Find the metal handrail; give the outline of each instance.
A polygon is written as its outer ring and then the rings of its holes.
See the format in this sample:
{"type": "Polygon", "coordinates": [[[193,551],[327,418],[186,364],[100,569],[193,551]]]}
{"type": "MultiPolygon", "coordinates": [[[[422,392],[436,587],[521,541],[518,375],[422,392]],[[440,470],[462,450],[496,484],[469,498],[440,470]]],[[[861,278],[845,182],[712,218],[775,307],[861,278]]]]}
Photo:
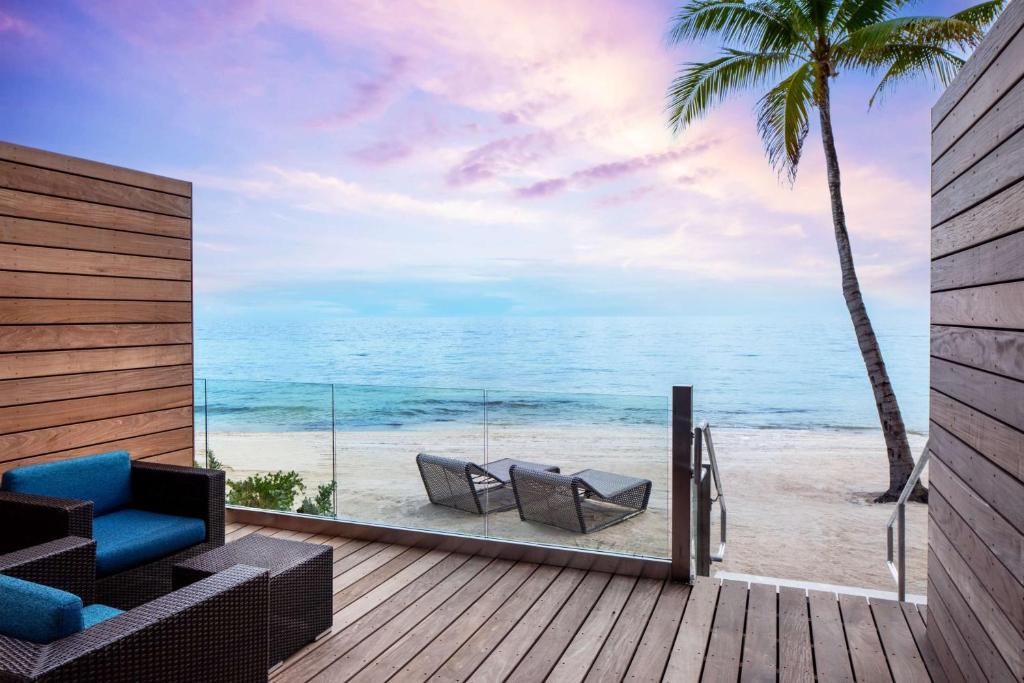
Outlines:
{"type": "Polygon", "coordinates": [[[711,502],[718,501],[720,509],[720,543],[717,553],[711,554],[711,561],[716,562],[722,562],[725,554],[727,531],[727,509],[715,450],[709,424],[705,419],[699,426],[707,448],[713,481],[716,491],[716,495],[711,502]]]}
{"type": "Polygon", "coordinates": [[[896,503],[896,507],[886,525],[886,540],[887,544],[886,563],[897,584],[898,601],[905,601],[906,595],[906,532],[905,513],[907,500],[920,479],[923,470],[930,458],[929,442],[925,443],[924,449],[915,466],[896,503]],[[894,563],[894,544],[893,527],[896,523],[899,543],[896,560],[894,563]]]}

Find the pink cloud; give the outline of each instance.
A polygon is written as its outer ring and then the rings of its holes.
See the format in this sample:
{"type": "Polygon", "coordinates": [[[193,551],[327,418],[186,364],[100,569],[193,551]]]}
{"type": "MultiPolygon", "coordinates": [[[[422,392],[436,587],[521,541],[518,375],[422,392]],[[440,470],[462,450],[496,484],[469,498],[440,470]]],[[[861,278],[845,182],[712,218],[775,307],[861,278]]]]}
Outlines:
{"type": "Polygon", "coordinates": [[[557,178],[538,182],[524,188],[521,188],[516,191],[516,196],[523,198],[532,198],[548,196],[558,193],[566,189],[570,181],[564,178],[557,178]]]}
{"type": "Polygon", "coordinates": [[[635,202],[649,195],[655,191],[658,186],[652,184],[634,188],[626,192],[608,196],[600,199],[595,203],[597,206],[607,208],[635,202]]]}
{"type": "Polygon", "coordinates": [[[515,196],[522,198],[535,198],[553,195],[565,190],[571,185],[600,181],[608,181],[683,159],[707,150],[715,143],[709,142],[702,142],[697,144],[661,152],[634,157],[626,160],[601,164],[579,170],[566,177],[541,181],[515,190],[515,196]]]}
{"type": "Polygon", "coordinates": [[[498,139],[473,150],[466,155],[462,161],[447,174],[446,181],[449,186],[461,186],[491,178],[503,173],[518,171],[532,163],[552,153],[556,147],[557,143],[555,136],[547,132],[539,132],[521,136],[498,139]]]}
{"type": "Polygon", "coordinates": [[[17,34],[23,37],[31,37],[35,32],[35,28],[30,24],[24,20],[4,12],[0,12],[0,33],[7,32],[17,34]]]}
{"type": "Polygon", "coordinates": [[[343,126],[359,121],[385,108],[400,87],[402,79],[408,69],[409,59],[401,55],[392,55],[387,61],[381,73],[356,84],[351,102],[337,112],[313,121],[311,125],[316,128],[331,128],[343,126]]]}
{"type": "Polygon", "coordinates": [[[413,146],[399,141],[383,140],[354,151],[350,156],[354,159],[371,165],[386,164],[406,158],[413,153],[413,146]]]}
{"type": "Polygon", "coordinates": [[[182,51],[223,44],[230,36],[249,31],[265,18],[262,0],[191,0],[173,3],[139,3],[132,0],[110,0],[102,3],[79,2],[81,9],[98,19],[129,41],[150,49],[182,51]]]}

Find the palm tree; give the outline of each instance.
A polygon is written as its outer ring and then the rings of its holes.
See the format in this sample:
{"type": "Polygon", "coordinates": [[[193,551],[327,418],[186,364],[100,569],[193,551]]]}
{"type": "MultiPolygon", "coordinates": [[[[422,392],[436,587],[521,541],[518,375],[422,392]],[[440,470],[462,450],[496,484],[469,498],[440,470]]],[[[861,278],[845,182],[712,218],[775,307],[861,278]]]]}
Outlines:
{"type": "MultiPolygon", "coordinates": [[[[842,290],[872,388],[887,449],[889,468],[889,488],[876,502],[895,501],[909,478],[914,465],[901,412],[859,287],[845,217],[830,108],[830,82],[844,70],[862,70],[881,77],[868,105],[903,80],[924,74],[947,86],[964,61],[958,54],[973,49],[1002,9],[1003,0],[991,0],[949,16],[898,16],[908,0],[691,0],[674,16],[669,36],[670,45],[717,35],[726,43],[718,57],[705,62],[684,64],[668,90],[668,108],[671,127],[677,134],[730,95],[743,90],[768,88],[756,104],[757,127],[772,167],[793,183],[810,126],[810,110],[817,109],[826,165],[834,231],[842,275],[842,290]]],[[[912,499],[926,500],[927,492],[918,484],[912,499]]]]}

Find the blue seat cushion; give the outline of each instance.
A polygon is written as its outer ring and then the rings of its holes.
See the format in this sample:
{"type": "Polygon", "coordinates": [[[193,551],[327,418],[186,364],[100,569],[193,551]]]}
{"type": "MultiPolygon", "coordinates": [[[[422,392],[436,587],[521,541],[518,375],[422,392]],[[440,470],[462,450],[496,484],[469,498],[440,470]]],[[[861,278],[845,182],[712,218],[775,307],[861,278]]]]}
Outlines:
{"type": "Polygon", "coordinates": [[[102,576],[140,565],[169,555],[205,541],[206,535],[206,524],[202,519],[156,513],[131,508],[127,508],[93,518],[93,536],[97,545],[97,574],[102,576]]]}
{"type": "Polygon", "coordinates": [[[107,453],[38,464],[11,469],[3,474],[1,488],[8,491],[82,500],[93,501],[93,514],[97,516],[131,504],[131,461],[128,453],[123,450],[107,453]]]}
{"type": "Polygon", "coordinates": [[[78,596],[55,588],[0,574],[0,634],[19,639],[40,643],[49,643],[77,632],[83,628],[83,604],[78,596]]]}
{"type": "Polygon", "coordinates": [[[100,604],[94,604],[86,606],[82,609],[83,629],[87,629],[101,622],[123,613],[122,610],[100,604]]]}

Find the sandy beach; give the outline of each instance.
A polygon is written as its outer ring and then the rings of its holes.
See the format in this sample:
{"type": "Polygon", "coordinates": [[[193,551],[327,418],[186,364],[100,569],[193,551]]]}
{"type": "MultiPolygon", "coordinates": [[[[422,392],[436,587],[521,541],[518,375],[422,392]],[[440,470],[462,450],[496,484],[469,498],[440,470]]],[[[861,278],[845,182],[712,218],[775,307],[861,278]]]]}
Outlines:
{"type": "MultiPolygon", "coordinates": [[[[366,521],[659,556],[668,556],[669,436],[666,429],[616,426],[574,427],[506,427],[491,425],[486,433],[480,428],[338,432],[336,462],[332,465],[330,432],[210,432],[207,441],[232,480],[258,472],[295,469],[304,479],[310,492],[337,473],[339,517],[366,521]],[[591,467],[650,479],[654,485],[648,512],[616,526],[585,536],[520,521],[515,510],[482,518],[429,504],[413,458],[421,451],[480,461],[511,457],[559,465],[565,473],[591,467]]],[[[871,504],[870,495],[884,490],[888,478],[881,432],[848,430],[723,429],[713,430],[729,510],[728,545],[725,562],[713,565],[714,570],[893,591],[895,585],[884,564],[884,525],[894,506],[871,504]]],[[[915,504],[908,507],[908,593],[925,593],[927,538],[927,507],[915,504]]],[[[925,437],[911,436],[914,455],[920,452],[925,437]]],[[[199,453],[208,435],[196,433],[199,453]]],[[[717,542],[717,506],[712,539],[717,542]]]]}

